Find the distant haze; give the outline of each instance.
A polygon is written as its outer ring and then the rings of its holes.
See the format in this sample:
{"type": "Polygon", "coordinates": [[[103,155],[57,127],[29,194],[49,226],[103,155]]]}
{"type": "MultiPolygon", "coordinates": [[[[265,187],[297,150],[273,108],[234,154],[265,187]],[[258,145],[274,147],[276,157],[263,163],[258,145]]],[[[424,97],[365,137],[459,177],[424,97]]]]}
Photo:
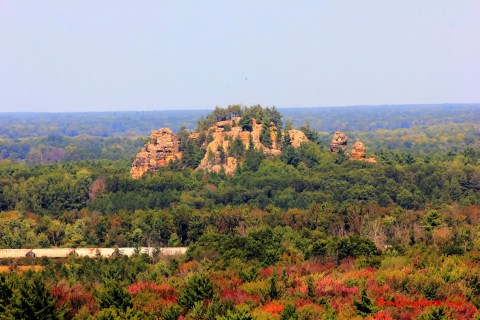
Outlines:
{"type": "Polygon", "coordinates": [[[326,1],[97,1],[0,1],[0,112],[30,111],[37,112],[191,109],[204,109],[231,104],[261,104],[265,106],[292,107],[387,104],[464,103],[480,102],[480,0],[326,1]]]}

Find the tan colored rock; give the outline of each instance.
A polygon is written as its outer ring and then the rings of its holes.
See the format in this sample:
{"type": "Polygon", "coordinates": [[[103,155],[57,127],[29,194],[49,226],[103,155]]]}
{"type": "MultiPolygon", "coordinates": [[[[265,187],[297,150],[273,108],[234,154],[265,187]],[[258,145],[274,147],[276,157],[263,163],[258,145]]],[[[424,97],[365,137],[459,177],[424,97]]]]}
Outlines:
{"type": "Polygon", "coordinates": [[[358,141],[356,141],[352,148],[350,155],[350,158],[353,159],[365,159],[366,157],[366,148],[362,142],[358,141]]]}
{"type": "Polygon", "coordinates": [[[336,153],[338,153],[341,148],[345,152],[347,148],[348,137],[343,133],[339,131],[334,132],[334,136],[330,145],[330,151],[336,153]]]}
{"type": "MultiPolygon", "coordinates": [[[[209,172],[218,172],[223,169],[227,175],[233,175],[236,169],[239,160],[232,157],[228,157],[228,151],[230,143],[238,137],[243,142],[246,151],[249,148],[250,136],[252,139],[254,149],[263,151],[266,155],[277,156],[281,153],[281,146],[276,141],[277,133],[277,129],[271,122],[269,126],[270,134],[272,141],[272,148],[265,147],[260,141],[260,136],[263,128],[263,124],[257,123],[255,119],[252,119],[252,132],[243,131],[239,124],[241,117],[230,120],[226,120],[218,122],[210,129],[214,130],[213,137],[213,141],[206,146],[207,151],[205,155],[197,169],[209,172]],[[224,131],[225,125],[231,125],[231,131],[224,131]],[[224,156],[218,150],[220,146],[223,148],[224,156]]],[[[308,141],[303,132],[291,129],[289,133],[294,147],[298,147],[302,141],[308,141]]]]}
{"type": "Polygon", "coordinates": [[[179,141],[177,136],[168,128],[164,128],[152,131],[150,134],[150,140],[137,155],[132,165],[130,173],[133,178],[136,179],[140,178],[146,171],[156,171],[160,167],[168,165],[170,162],[181,158],[182,154],[179,150],[179,141]]]}
{"type": "Polygon", "coordinates": [[[289,134],[291,142],[291,145],[296,148],[300,147],[301,143],[308,141],[310,141],[308,139],[302,131],[298,130],[289,130],[289,134]]]}
{"type": "MultiPolygon", "coordinates": [[[[277,138],[278,130],[274,124],[270,123],[269,128],[272,145],[271,149],[266,147],[260,142],[260,137],[264,124],[258,123],[252,118],[252,132],[243,131],[239,125],[241,117],[229,120],[220,121],[207,130],[213,139],[207,146],[206,141],[202,147],[206,150],[205,155],[196,170],[203,170],[209,172],[219,172],[223,170],[228,175],[233,175],[241,159],[237,159],[228,155],[230,143],[237,138],[241,140],[246,150],[250,147],[250,137],[255,150],[261,150],[268,156],[278,156],[281,152],[281,144],[277,143],[277,138]],[[229,130],[225,130],[226,126],[230,126],[229,130]]],[[[140,177],[147,171],[156,171],[160,167],[168,165],[172,160],[181,159],[182,155],[180,151],[178,137],[169,129],[164,128],[151,132],[149,141],[137,156],[132,165],[131,176],[136,179],[140,177]]],[[[299,147],[302,142],[309,141],[304,133],[298,130],[289,130],[288,133],[293,147],[299,147]]],[[[189,135],[189,139],[200,139],[200,133],[193,133],[189,135]]]]}
{"type": "Polygon", "coordinates": [[[356,141],[352,148],[351,152],[350,153],[350,160],[359,160],[371,163],[376,163],[376,161],[375,157],[371,156],[370,158],[366,158],[366,149],[365,145],[361,142],[360,141],[356,141]]]}

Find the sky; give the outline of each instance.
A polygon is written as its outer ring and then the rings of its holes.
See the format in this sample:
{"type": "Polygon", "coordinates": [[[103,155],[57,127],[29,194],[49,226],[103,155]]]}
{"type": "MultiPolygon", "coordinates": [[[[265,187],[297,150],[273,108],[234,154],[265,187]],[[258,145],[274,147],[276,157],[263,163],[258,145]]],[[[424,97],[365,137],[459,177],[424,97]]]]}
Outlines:
{"type": "Polygon", "coordinates": [[[465,103],[480,103],[480,0],[390,0],[234,1],[145,1],[68,1],[0,0],[0,112],[39,112],[105,111],[181,109],[205,109],[232,104],[297,107],[396,104],[465,103]]]}

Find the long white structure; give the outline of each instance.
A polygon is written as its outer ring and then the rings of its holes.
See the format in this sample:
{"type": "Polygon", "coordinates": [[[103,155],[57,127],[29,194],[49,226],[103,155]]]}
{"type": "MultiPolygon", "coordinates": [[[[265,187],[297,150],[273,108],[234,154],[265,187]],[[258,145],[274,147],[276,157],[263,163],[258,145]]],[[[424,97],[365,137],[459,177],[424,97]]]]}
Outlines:
{"type": "Polygon", "coordinates": [[[111,257],[115,255],[125,255],[130,257],[137,253],[142,253],[154,256],[156,252],[160,255],[167,256],[182,255],[186,253],[188,247],[168,247],[164,248],[142,247],[137,248],[129,247],[123,248],[49,248],[27,249],[0,249],[0,258],[46,257],[51,258],[66,258],[70,256],[87,257],[95,258],[96,257],[111,257]]]}

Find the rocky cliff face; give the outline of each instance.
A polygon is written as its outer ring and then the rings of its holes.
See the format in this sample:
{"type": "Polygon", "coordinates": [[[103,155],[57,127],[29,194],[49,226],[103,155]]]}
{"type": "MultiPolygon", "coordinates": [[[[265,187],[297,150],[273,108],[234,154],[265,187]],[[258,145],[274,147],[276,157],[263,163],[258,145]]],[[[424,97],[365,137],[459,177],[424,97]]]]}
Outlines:
{"type": "Polygon", "coordinates": [[[137,155],[132,165],[130,173],[133,178],[136,179],[140,178],[146,171],[156,171],[160,167],[168,165],[172,160],[181,159],[182,155],[179,149],[179,139],[170,129],[166,128],[161,129],[152,131],[150,134],[150,140],[137,155]]]}
{"type": "Polygon", "coordinates": [[[339,131],[334,132],[334,136],[330,145],[330,151],[336,153],[338,153],[341,148],[345,152],[347,148],[348,137],[343,133],[339,131]]]}
{"type": "MultiPolygon", "coordinates": [[[[248,150],[251,138],[253,148],[261,151],[267,155],[272,156],[278,156],[281,152],[281,146],[277,141],[278,130],[273,123],[268,124],[268,129],[272,145],[269,147],[264,146],[260,140],[264,125],[256,122],[256,120],[252,118],[252,131],[243,131],[239,125],[241,118],[237,117],[232,119],[218,122],[213,126],[208,129],[211,139],[209,143],[205,143],[201,148],[205,150],[205,154],[196,170],[203,170],[209,172],[219,172],[223,169],[227,175],[233,175],[239,163],[242,159],[229,155],[230,146],[236,139],[240,140],[243,145],[244,150],[248,150]]],[[[179,148],[180,144],[178,137],[169,129],[164,128],[151,132],[149,141],[137,155],[132,165],[131,176],[136,179],[141,177],[146,171],[156,171],[159,167],[168,165],[170,161],[182,158],[182,153],[179,148]]],[[[292,147],[299,147],[302,142],[309,141],[304,133],[298,130],[289,130],[288,132],[292,147]]],[[[197,133],[193,133],[187,138],[194,140],[201,136],[197,133]]]]}
{"type": "MultiPolygon", "coordinates": [[[[236,139],[240,139],[245,149],[248,150],[250,144],[249,141],[251,136],[254,149],[261,150],[265,155],[276,156],[281,153],[281,146],[277,141],[277,127],[270,122],[268,128],[272,145],[270,149],[261,143],[260,138],[263,128],[263,124],[258,124],[254,118],[252,121],[252,131],[242,131],[242,128],[238,125],[240,121],[240,117],[234,119],[218,122],[208,130],[213,133],[213,140],[207,146],[205,155],[197,169],[209,172],[219,172],[223,169],[227,175],[233,175],[240,160],[234,157],[228,156],[228,151],[232,142],[236,139]]],[[[299,147],[301,143],[309,140],[304,133],[298,130],[289,130],[289,134],[292,146],[299,147]]]]}

